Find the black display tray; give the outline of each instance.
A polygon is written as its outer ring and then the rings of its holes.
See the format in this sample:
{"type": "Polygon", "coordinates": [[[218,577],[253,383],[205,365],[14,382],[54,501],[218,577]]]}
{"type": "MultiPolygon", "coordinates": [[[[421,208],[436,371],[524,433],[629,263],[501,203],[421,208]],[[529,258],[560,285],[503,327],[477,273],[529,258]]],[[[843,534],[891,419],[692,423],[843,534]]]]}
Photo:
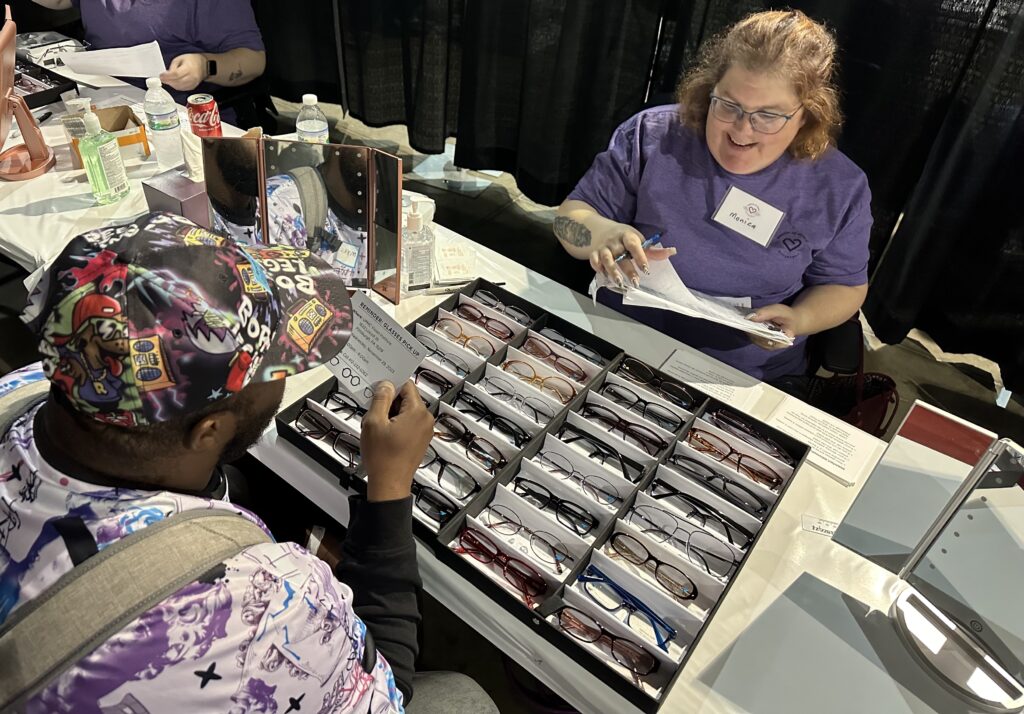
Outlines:
{"type": "Polygon", "coordinates": [[[30,109],[41,107],[61,100],[61,95],[70,90],[77,90],[77,84],[73,81],[40,66],[26,60],[16,59],[15,64],[15,93],[23,98],[30,109]]]}

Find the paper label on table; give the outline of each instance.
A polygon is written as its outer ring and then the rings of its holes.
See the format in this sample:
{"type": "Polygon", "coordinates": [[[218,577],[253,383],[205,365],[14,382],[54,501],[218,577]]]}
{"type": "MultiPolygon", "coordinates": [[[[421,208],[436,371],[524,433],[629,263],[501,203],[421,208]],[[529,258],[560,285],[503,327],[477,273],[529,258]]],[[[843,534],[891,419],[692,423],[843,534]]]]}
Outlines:
{"type": "Polygon", "coordinates": [[[104,75],[120,77],[137,77],[141,78],[156,77],[166,70],[158,42],[154,41],[134,46],[104,49],[64,54],[62,59],[67,67],[76,72],[83,74],[104,75]]]}
{"type": "Polygon", "coordinates": [[[825,519],[807,514],[802,514],[802,528],[806,531],[831,538],[839,524],[825,519]]]}
{"type": "Polygon", "coordinates": [[[662,371],[683,381],[711,396],[744,412],[749,412],[764,392],[763,384],[754,378],[717,361],[692,348],[683,347],[674,351],[660,367],[662,371]]]}
{"type": "Polygon", "coordinates": [[[860,479],[873,463],[874,456],[878,453],[879,440],[863,431],[805,403],[796,398],[787,396],[764,421],[811,447],[806,460],[847,485],[852,485],[860,479]]]}
{"type": "Polygon", "coordinates": [[[465,240],[455,240],[435,232],[433,274],[434,282],[439,284],[467,282],[477,277],[476,264],[476,252],[473,245],[465,240]]]}
{"type": "Polygon", "coordinates": [[[767,246],[784,216],[784,212],[762,200],[732,185],[713,217],[714,221],[763,246],[767,246]]]}
{"type": "Polygon", "coordinates": [[[329,370],[338,378],[338,383],[349,392],[360,406],[366,407],[373,398],[372,385],[383,380],[390,381],[398,388],[413,375],[426,356],[426,348],[381,308],[358,291],[351,298],[353,313],[353,325],[351,337],[340,354],[328,362],[329,370]]]}

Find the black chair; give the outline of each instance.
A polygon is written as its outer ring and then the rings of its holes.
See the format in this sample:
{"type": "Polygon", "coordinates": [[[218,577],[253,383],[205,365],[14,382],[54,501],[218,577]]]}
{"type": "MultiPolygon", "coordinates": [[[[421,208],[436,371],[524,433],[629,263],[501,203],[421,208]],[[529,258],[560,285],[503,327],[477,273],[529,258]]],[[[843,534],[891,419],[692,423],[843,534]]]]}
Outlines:
{"type": "Polygon", "coordinates": [[[268,82],[263,75],[241,86],[219,88],[214,92],[214,96],[222,113],[227,108],[234,110],[236,117],[236,126],[245,129],[261,126],[265,133],[272,134],[278,133],[278,113],[272,101],[268,82]]]}

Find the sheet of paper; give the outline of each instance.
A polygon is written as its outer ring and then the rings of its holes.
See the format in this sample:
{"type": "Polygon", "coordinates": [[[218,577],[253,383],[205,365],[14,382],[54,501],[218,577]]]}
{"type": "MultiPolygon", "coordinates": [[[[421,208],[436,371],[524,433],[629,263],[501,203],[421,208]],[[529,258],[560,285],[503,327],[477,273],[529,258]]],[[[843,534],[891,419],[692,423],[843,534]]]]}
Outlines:
{"type": "Polygon", "coordinates": [[[476,253],[474,246],[468,241],[437,232],[435,236],[433,274],[434,282],[438,284],[467,282],[472,280],[477,276],[476,253]]]}
{"type": "Polygon", "coordinates": [[[147,78],[157,76],[166,70],[157,40],[149,43],[129,47],[113,48],[65,54],[62,58],[66,66],[76,72],[84,74],[147,78]]]}
{"type": "Polygon", "coordinates": [[[754,378],[717,361],[692,348],[684,346],[675,350],[660,367],[663,372],[677,378],[711,396],[748,414],[764,393],[764,385],[754,378]]]}
{"type": "Polygon", "coordinates": [[[66,66],[58,65],[48,69],[69,79],[92,88],[100,88],[126,86],[126,83],[109,75],[91,74],[86,74],[77,72],[66,66]]]}
{"type": "Polygon", "coordinates": [[[849,486],[858,482],[874,465],[883,443],[878,439],[794,397],[787,396],[764,421],[810,446],[807,460],[844,484],[849,486]]]}
{"type": "Polygon", "coordinates": [[[352,295],[353,319],[352,335],[341,353],[328,362],[329,369],[338,379],[339,384],[350,393],[360,406],[367,407],[373,396],[372,385],[384,379],[399,387],[412,376],[426,356],[427,352],[423,345],[380,307],[359,291],[352,295]]]}

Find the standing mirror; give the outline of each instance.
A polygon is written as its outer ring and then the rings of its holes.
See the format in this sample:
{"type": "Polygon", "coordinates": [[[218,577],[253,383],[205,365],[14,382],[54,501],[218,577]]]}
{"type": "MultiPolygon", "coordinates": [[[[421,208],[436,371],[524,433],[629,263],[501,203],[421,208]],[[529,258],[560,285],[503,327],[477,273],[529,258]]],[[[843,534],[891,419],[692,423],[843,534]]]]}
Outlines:
{"type": "Polygon", "coordinates": [[[374,149],[373,156],[374,190],[372,199],[373,225],[372,257],[373,265],[371,286],[373,290],[395,304],[399,303],[400,289],[402,210],[401,181],[403,162],[397,157],[374,149]]]}
{"type": "Polygon", "coordinates": [[[252,245],[262,241],[262,223],[259,197],[261,193],[260,166],[260,139],[256,137],[238,138],[203,138],[203,159],[205,183],[211,210],[212,229],[230,236],[240,243],[252,245]]]}

